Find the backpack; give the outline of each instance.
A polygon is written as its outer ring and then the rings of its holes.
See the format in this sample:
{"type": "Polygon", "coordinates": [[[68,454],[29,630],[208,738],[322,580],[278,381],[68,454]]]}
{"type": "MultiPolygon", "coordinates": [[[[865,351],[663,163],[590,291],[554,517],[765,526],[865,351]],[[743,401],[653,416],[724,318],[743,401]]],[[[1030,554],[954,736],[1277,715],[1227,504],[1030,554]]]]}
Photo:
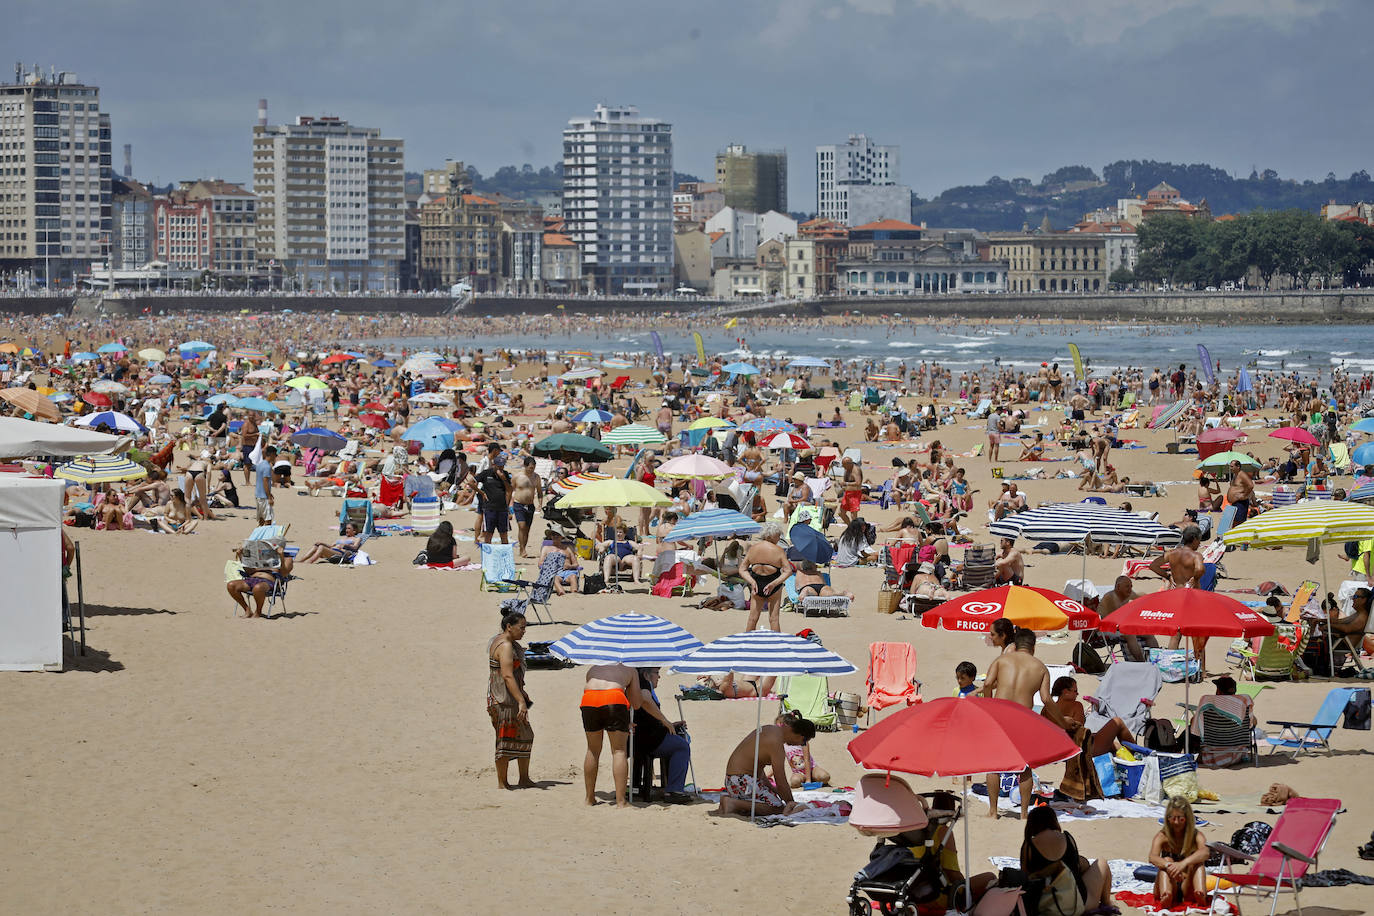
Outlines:
{"type": "Polygon", "coordinates": [[[1172,753],[1181,752],[1182,744],[1175,732],[1173,723],[1166,719],[1151,718],[1146,722],[1139,735],[1142,744],[1149,749],[1157,752],[1172,753]]]}
{"type": "Polygon", "coordinates": [[[1097,651],[1084,640],[1074,645],[1072,652],[1072,664],[1080,671],[1086,674],[1099,675],[1106,674],[1107,666],[1097,651]]]}
{"type": "Polygon", "coordinates": [[[1349,697],[1348,701],[1343,711],[1344,718],[1342,727],[1346,729],[1361,730],[1371,730],[1371,691],[1367,689],[1356,689],[1349,697]]]}

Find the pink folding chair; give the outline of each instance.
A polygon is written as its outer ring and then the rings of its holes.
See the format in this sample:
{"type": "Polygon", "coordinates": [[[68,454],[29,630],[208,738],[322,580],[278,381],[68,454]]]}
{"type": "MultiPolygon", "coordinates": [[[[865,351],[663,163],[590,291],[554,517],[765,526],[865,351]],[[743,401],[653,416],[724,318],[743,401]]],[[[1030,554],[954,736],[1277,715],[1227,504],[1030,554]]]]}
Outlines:
{"type": "Polygon", "coordinates": [[[866,682],[868,693],[866,703],[870,724],[872,712],[900,704],[909,706],[923,701],[919,691],[920,682],[916,677],[917,656],[915,648],[907,643],[879,642],[870,644],[870,658],[866,682]]]}
{"type": "Polygon", "coordinates": [[[1274,896],[1270,916],[1274,916],[1280,891],[1293,891],[1298,915],[1302,914],[1299,896],[1302,877],[1314,866],[1334,824],[1342,803],[1337,799],[1309,798],[1294,798],[1289,801],[1258,856],[1254,857],[1221,843],[1209,843],[1209,847],[1222,855],[1224,868],[1234,861],[1253,863],[1248,872],[1215,872],[1215,877],[1230,883],[1234,892],[1236,909],[1239,913],[1239,896],[1243,888],[1253,887],[1258,901],[1266,891],[1274,896]]]}

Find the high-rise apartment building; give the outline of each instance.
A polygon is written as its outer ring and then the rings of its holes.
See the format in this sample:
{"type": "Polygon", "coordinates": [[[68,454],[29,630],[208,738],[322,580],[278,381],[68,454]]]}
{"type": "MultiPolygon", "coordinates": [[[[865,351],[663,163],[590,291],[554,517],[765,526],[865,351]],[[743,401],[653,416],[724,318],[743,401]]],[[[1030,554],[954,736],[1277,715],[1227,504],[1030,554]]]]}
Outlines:
{"type": "Polygon", "coordinates": [[[744,145],[732,144],[716,155],[715,164],[716,184],[723,194],[724,206],[747,212],[764,213],[771,211],[787,213],[787,159],[785,151],[749,152],[744,145]]]}
{"type": "Polygon", "coordinates": [[[72,72],[27,72],[17,64],[14,84],[0,84],[0,272],[29,271],[33,281],[66,282],[90,269],[91,262],[107,257],[112,229],[111,146],[109,115],[100,111],[99,88],[80,83],[72,72]]]}
{"type": "Polygon", "coordinates": [[[900,152],[898,147],[874,144],[865,134],[853,134],[845,144],[818,146],[816,152],[817,218],[832,220],[851,226],[887,219],[910,220],[910,187],[900,185],[900,152]]]}
{"type": "Polygon", "coordinates": [[[278,262],[287,281],[308,289],[396,289],[399,266],[405,255],[404,141],[382,137],[379,129],[358,127],[336,117],[298,117],[294,125],[267,125],[265,103],[260,103],[258,124],[253,129],[253,189],[257,197],[256,228],[256,262],[278,262]]]}
{"type": "Polygon", "coordinates": [[[590,118],[573,118],[563,133],[564,151],[563,214],[566,234],[580,247],[583,274],[592,288],[608,294],[634,294],[671,289],[674,262],[673,241],[673,173],[671,124],[640,116],[634,106],[611,107],[599,104],[590,118]]]}
{"type": "Polygon", "coordinates": [[[112,180],[112,192],[113,210],[111,242],[109,254],[111,265],[116,269],[132,270],[142,268],[152,259],[151,254],[154,237],[153,206],[153,196],[147,187],[129,178],[112,180]]]}

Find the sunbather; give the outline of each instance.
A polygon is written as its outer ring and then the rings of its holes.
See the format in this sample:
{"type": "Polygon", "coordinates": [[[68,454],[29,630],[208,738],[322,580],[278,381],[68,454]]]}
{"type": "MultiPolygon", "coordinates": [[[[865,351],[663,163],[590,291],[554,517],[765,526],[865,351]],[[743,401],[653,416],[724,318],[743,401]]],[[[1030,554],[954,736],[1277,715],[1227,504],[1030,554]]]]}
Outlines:
{"type": "Polygon", "coordinates": [[[354,523],[348,522],[345,527],[344,535],[336,539],[331,545],[323,542],[315,542],[309,551],[300,559],[304,562],[314,564],[322,561],[338,563],[354,554],[361,545],[358,529],[354,523]]]}
{"type": "Polygon", "coordinates": [[[853,600],[855,596],[852,592],[838,591],[832,588],[814,562],[804,561],[800,569],[796,574],[796,586],[799,597],[828,597],[841,596],[853,600]]]}
{"type": "MultiPolygon", "coordinates": [[[[226,583],[226,589],[231,598],[245,611],[244,616],[250,618],[262,618],[262,609],[275,584],[290,577],[294,560],[285,554],[284,547],[279,545],[277,549],[280,565],[276,568],[243,568],[241,578],[226,583]],[[247,602],[249,595],[253,598],[256,605],[254,610],[250,611],[247,602]]],[[[235,553],[241,556],[241,550],[235,553]]]]}
{"type": "MultiPolygon", "coordinates": [[[[1079,728],[1086,728],[1086,707],[1079,699],[1078,686],[1075,677],[1061,676],[1055,680],[1051,690],[1052,702],[1072,728],[1067,730],[1072,738],[1079,728]]],[[[1093,733],[1091,750],[1094,757],[1114,752],[1122,742],[1131,742],[1135,740],[1121,717],[1113,717],[1109,722],[1093,733]]]]}
{"type": "Polygon", "coordinates": [[[1195,817],[1190,804],[1179,795],[1170,798],[1164,812],[1164,827],[1155,834],[1148,861],[1158,869],[1154,887],[1154,894],[1160,906],[1168,908],[1185,903],[1196,906],[1206,905],[1207,897],[1204,866],[1209,855],[1206,838],[1196,827],[1195,817]]]}

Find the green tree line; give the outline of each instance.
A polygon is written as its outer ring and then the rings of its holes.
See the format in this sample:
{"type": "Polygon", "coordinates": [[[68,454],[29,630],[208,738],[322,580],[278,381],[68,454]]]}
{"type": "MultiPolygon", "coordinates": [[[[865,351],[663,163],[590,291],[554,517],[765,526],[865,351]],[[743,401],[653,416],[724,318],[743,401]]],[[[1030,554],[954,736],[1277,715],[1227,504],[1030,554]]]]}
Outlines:
{"type": "MultiPolygon", "coordinates": [[[[1361,283],[1361,272],[1374,258],[1374,228],[1362,223],[1329,221],[1310,211],[1292,209],[1275,211],[1253,211],[1230,220],[1212,221],[1169,215],[1146,219],[1138,228],[1139,256],[1133,279],[1153,283],[1166,281],[1173,286],[1215,287],[1227,282],[1240,282],[1252,268],[1267,289],[1277,276],[1297,289],[1323,279],[1329,284],[1353,286],[1361,283]]],[[[1113,283],[1129,279],[1113,274],[1113,283]]]]}

